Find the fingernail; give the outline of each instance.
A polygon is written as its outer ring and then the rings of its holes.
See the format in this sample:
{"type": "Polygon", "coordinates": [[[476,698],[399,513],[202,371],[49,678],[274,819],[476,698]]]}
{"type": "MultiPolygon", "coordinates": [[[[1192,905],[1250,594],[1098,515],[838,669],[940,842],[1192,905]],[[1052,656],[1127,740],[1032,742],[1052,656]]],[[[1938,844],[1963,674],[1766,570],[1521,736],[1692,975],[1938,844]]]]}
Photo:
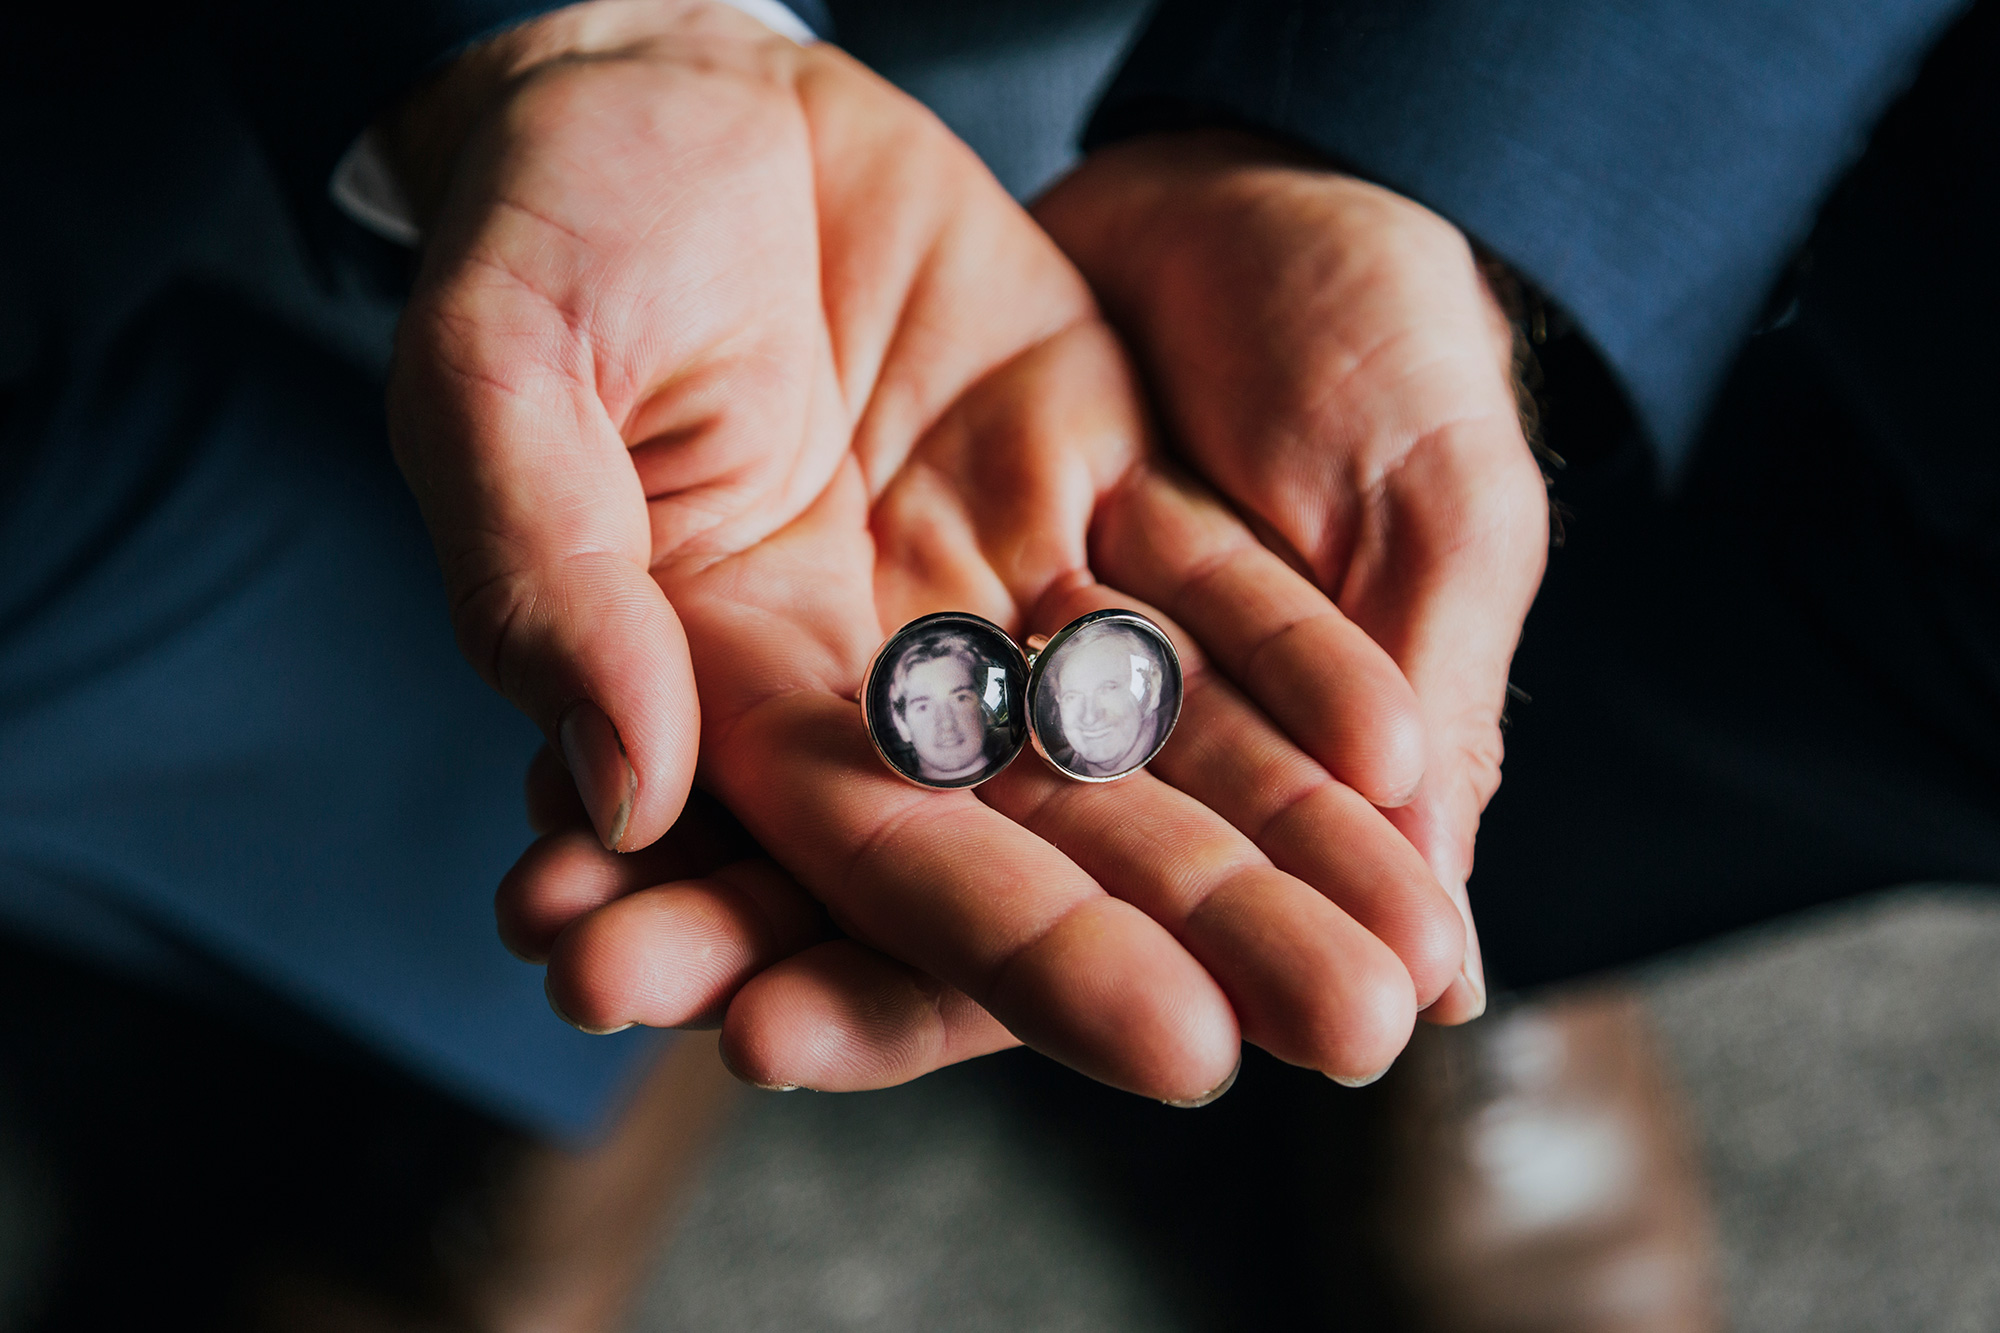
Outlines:
{"type": "Polygon", "coordinates": [[[1487,1009],[1488,997],[1483,978],[1483,972],[1478,962],[1469,958],[1459,975],[1471,991],[1473,996],[1472,1005],[1466,1017],[1466,1022],[1481,1017],[1487,1009]]]}
{"type": "Polygon", "coordinates": [[[1461,913],[1465,934],[1465,949],[1458,978],[1472,995],[1472,1006],[1464,1021],[1469,1021],[1482,1015],[1487,1008],[1488,996],[1484,975],[1483,960],[1477,931],[1469,901],[1469,895],[1463,881],[1453,880],[1444,884],[1447,894],[1461,913]]]}
{"type": "Polygon", "coordinates": [[[609,1028],[596,1028],[585,1025],[570,1017],[562,1008],[555,998],[549,979],[545,973],[544,984],[545,996],[552,1010],[559,1019],[581,1032],[590,1035],[605,1036],[624,1031],[636,1025],[632,1021],[609,1028]]]}
{"type": "Polygon", "coordinates": [[[1360,1088],[1368,1086],[1380,1080],[1388,1071],[1391,1066],[1386,1066],[1372,1074],[1356,1078],[1352,1078],[1329,1074],[1328,1077],[1338,1085],[1348,1088],[1360,1088]]]}
{"type": "Polygon", "coordinates": [[[1466,949],[1459,976],[1471,991],[1474,998],[1473,1007],[1467,1019],[1480,1017],[1485,1011],[1489,1000],[1484,975],[1482,955],[1477,932],[1471,916],[1468,899],[1462,889],[1458,896],[1465,917],[1466,949]]]}
{"type": "Polygon", "coordinates": [[[568,708],[559,722],[558,737],[565,762],[601,841],[608,850],[618,851],[624,839],[636,793],[636,778],[618,733],[605,713],[589,700],[579,700],[568,708]]]}
{"type": "Polygon", "coordinates": [[[1190,1099],[1168,1099],[1163,1104],[1179,1109],[1196,1109],[1211,1104],[1229,1091],[1237,1079],[1241,1069],[1241,1056],[1223,1082],[1207,1092],[1190,1099]]]}

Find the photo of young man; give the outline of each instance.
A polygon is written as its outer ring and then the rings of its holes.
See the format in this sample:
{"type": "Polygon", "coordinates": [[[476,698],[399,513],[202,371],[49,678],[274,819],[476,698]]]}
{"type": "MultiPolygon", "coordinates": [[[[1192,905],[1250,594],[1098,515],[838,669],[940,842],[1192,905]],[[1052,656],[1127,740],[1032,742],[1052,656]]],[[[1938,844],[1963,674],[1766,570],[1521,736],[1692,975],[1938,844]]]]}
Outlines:
{"type": "Polygon", "coordinates": [[[1018,654],[998,631],[983,631],[978,624],[955,618],[942,624],[908,626],[885,651],[886,679],[872,686],[883,693],[869,720],[878,748],[902,774],[927,786],[954,788],[973,785],[1000,771],[1022,747],[1024,726],[1014,702],[1022,687],[1022,674],[1007,659],[1018,654]]]}

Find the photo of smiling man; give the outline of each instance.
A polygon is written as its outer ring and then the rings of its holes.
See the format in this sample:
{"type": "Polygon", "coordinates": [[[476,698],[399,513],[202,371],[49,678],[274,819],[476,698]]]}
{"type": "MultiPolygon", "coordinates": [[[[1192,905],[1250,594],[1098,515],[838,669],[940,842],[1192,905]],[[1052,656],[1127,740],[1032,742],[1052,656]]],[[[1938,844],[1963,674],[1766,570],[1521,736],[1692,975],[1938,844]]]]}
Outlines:
{"type": "Polygon", "coordinates": [[[869,682],[869,729],[881,753],[899,773],[927,787],[954,788],[973,786],[1003,769],[1025,743],[1025,719],[1016,703],[1024,687],[1025,673],[1019,651],[997,628],[971,616],[933,616],[906,626],[884,649],[869,682]]]}
{"type": "Polygon", "coordinates": [[[1149,762],[1163,744],[1179,713],[1182,677],[1170,646],[1149,623],[1130,613],[1114,613],[1107,618],[1091,621],[1052,642],[1034,688],[1038,739],[1045,757],[1072,776],[1104,782],[1134,772],[1149,762]]]}

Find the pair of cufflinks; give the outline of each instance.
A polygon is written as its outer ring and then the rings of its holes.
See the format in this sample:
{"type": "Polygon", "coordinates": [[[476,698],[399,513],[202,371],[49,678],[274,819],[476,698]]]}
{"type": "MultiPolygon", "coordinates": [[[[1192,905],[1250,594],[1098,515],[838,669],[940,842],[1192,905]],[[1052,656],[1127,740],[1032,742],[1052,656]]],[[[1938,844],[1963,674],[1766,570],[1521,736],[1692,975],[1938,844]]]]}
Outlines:
{"type": "Polygon", "coordinates": [[[1082,615],[1045,640],[1031,637],[1026,653],[998,625],[970,613],[946,612],[924,616],[905,625],[887,640],[869,666],[861,697],[864,723],[885,764],[915,784],[937,789],[970,788],[998,774],[1030,743],[1063,776],[1084,782],[1108,782],[1138,771],[1156,755],[1173,730],[1182,703],[1183,677],[1177,655],[1161,627],[1135,611],[1112,609],[1082,615]]]}

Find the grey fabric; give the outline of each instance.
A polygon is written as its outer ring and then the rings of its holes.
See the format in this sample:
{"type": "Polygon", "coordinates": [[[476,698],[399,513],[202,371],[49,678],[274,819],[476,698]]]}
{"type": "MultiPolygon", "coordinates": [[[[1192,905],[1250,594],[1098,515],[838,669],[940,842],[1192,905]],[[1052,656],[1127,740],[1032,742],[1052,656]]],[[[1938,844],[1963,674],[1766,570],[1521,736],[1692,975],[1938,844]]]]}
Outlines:
{"type": "Polygon", "coordinates": [[[2000,1326],[2000,1030],[2000,892],[1946,887],[1884,896],[1791,922],[1664,963],[1642,974],[1647,995],[1692,1099],[1702,1131],[1725,1243],[1725,1283],[1735,1328],[1758,1333],[1989,1330],[2000,1326]]]}
{"type": "MultiPolygon", "coordinates": [[[[1637,976],[1697,1111],[1720,1218],[1731,1325],[1748,1333],[1985,1333],[2000,1317],[2000,1007],[2000,891],[1950,888],[1905,891],[1800,919],[1657,964],[1637,976]]],[[[1090,1329],[1100,1333],[1158,1333],[1246,1327],[1323,1327],[1358,1333],[1395,1328],[1341,1289],[1296,1324],[1258,1323],[1186,1298],[1176,1270],[1144,1245],[1141,1228],[1104,1189],[1088,1152],[1066,1143],[973,1067],[883,1095],[760,1095],[730,1134],[653,1273],[634,1333],[916,1333],[936,1329],[1090,1329]]],[[[1352,1198],[1326,1193],[1313,1201],[1327,1215],[1352,1206],[1352,1198]]],[[[1283,1182],[1240,1180],[1243,1192],[1280,1188],[1283,1182]]]]}

